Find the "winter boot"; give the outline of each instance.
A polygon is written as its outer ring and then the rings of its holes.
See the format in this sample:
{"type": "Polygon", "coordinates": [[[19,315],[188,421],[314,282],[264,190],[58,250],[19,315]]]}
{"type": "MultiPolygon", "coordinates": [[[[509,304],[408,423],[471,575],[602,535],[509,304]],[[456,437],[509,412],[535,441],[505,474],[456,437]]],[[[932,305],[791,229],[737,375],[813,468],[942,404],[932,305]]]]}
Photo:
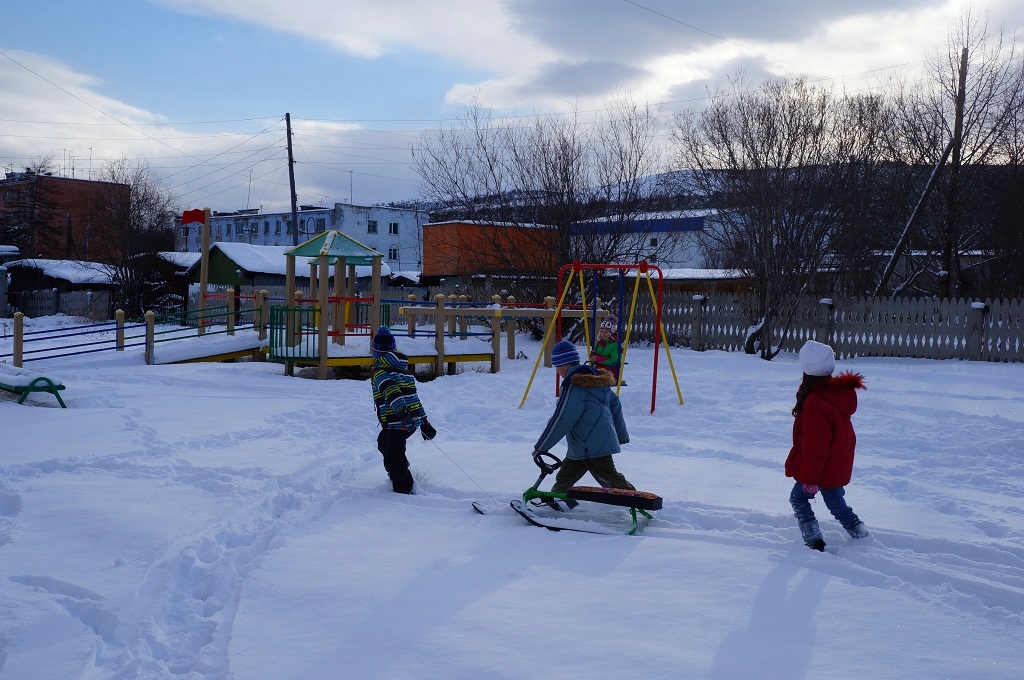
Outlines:
{"type": "Polygon", "coordinates": [[[854,526],[846,528],[852,539],[862,539],[870,536],[870,534],[864,523],[859,521],[854,526]]]}
{"type": "Polygon", "coordinates": [[[800,522],[800,529],[804,543],[810,547],[819,550],[823,550],[824,546],[823,537],[820,530],[817,519],[811,519],[800,522]]]}
{"type": "Polygon", "coordinates": [[[824,552],[825,546],[825,542],[821,539],[817,539],[807,544],[809,547],[820,552],[824,552]]]}

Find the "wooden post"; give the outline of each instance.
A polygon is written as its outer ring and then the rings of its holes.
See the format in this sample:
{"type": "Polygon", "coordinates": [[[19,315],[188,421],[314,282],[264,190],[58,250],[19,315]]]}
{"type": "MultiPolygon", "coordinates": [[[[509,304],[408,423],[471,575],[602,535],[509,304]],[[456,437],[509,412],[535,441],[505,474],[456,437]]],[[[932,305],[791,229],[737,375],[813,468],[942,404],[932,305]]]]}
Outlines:
{"type": "MultiPolygon", "coordinates": [[[[342,346],[345,344],[346,322],[343,315],[346,308],[339,302],[332,304],[332,316],[334,323],[334,329],[337,334],[334,339],[334,343],[342,346]]],[[[346,258],[340,257],[335,259],[334,270],[334,297],[343,297],[344,287],[344,281],[346,266],[346,258]]]]}
{"type": "Polygon", "coordinates": [[[967,315],[967,330],[965,350],[967,360],[979,361],[983,359],[987,353],[984,343],[984,317],[989,306],[984,302],[971,302],[967,315]]]}
{"type": "Polygon", "coordinates": [[[435,309],[434,313],[435,333],[435,349],[436,353],[435,366],[435,372],[438,377],[443,375],[444,367],[444,345],[445,297],[442,293],[435,296],[435,309]]]}
{"type": "Polygon", "coordinates": [[[227,335],[232,336],[234,335],[235,322],[235,290],[234,285],[226,291],[227,313],[227,335]]]}
{"type": "MultiPolygon", "coordinates": [[[[551,357],[551,351],[554,343],[557,342],[558,338],[553,338],[544,349],[544,364],[546,368],[552,368],[551,357]]],[[[544,316],[544,337],[547,337],[549,325],[555,323],[554,313],[544,316]]],[[[556,298],[552,296],[544,297],[545,309],[554,311],[556,298]]]]}
{"type": "MultiPolygon", "coordinates": [[[[286,269],[285,312],[284,327],[281,331],[285,340],[285,345],[289,347],[295,347],[295,335],[296,329],[294,325],[295,320],[296,292],[296,256],[286,256],[286,269]]],[[[291,361],[286,361],[284,372],[285,376],[293,376],[295,363],[291,361]]]]}
{"type": "MultiPolygon", "coordinates": [[[[357,271],[355,263],[347,265],[346,288],[346,297],[352,298],[355,297],[357,280],[357,271]]],[[[354,323],[356,313],[354,304],[350,302],[346,302],[345,307],[345,320],[346,324],[350,324],[354,323]]]]}
{"type": "Polygon", "coordinates": [[[125,345],[125,330],[124,326],[125,320],[125,314],[124,310],[119,309],[115,311],[116,327],[116,332],[115,347],[116,351],[124,351],[125,345]]]}
{"type": "MultiPolygon", "coordinates": [[[[514,360],[517,356],[516,349],[516,320],[513,316],[506,320],[507,346],[507,355],[510,360],[514,360]]],[[[515,310],[514,305],[516,299],[512,296],[508,296],[507,303],[512,309],[513,314],[515,310]]]]}
{"type": "MultiPolygon", "coordinates": [[[[448,334],[455,336],[457,329],[456,325],[457,323],[457,316],[454,314],[448,316],[448,334]]],[[[447,301],[453,306],[453,311],[458,299],[456,295],[453,294],[448,296],[447,301]]]]}
{"type": "MultiPolygon", "coordinates": [[[[464,341],[468,340],[468,317],[464,316],[458,317],[459,323],[459,327],[460,339],[464,341]]],[[[458,299],[459,303],[462,304],[468,302],[468,296],[464,295],[460,295],[458,299]]]]}
{"type": "MultiPolygon", "coordinates": [[[[254,324],[261,342],[267,340],[268,316],[268,292],[261,289],[255,293],[254,308],[254,324]]],[[[260,362],[265,361],[266,355],[261,347],[254,350],[253,357],[254,361],[260,362]]]]}
{"type": "Polygon", "coordinates": [[[831,345],[831,341],[833,326],[833,317],[834,303],[832,299],[824,298],[819,301],[819,306],[817,312],[816,334],[815,341],[825,344],[831,345]]]}
{"type": "Polygon", "coordinates": [[[146,323],[145,356],[146,365],[153,365],[155,361],[155,314],[152,310],[145,313],[146,323]]]}
{"type": "Polygon", "coordinates": [[[705,351],[704,336],[704,310],[706,303],[706,297],[696,293],[693,297],[693,308],[691,324],[692,329],[691,336],[691,348],[695,351],[705,351]]]}
{"type": "Polygon", "coordinates": [[[15,367],[23,367],[24,321],[24,314],[20,311],[14,313],[14,328],[13,351],[13,356],[12,360],[15,367]]]}
{"type": "Polygon", "coordinates": [[[309,263],[309,290],[308,299],[318,299],[318,265],[317,261],[309,263]]]}
{"type": "Polygon", "coordinates": [[[379,254],[372,258],[371,283],[370,328],[371,339],[376,332],[381,323],[381,284],[382,258],[379,254]]]}
{"type": "Polygon", "coordinates": [[[492,355],[491,366],[491,373],[497,373],[500,369],[500,347],[501,331],[500,326],[502,318],[502,309],[494,309],[491,320],[492,341],[491,342],[492,355]]]}
{"type": "Polygon", "coordinates": [[[211,210],[205,207],[201,243],[202,243],[200,277],[199,315],[198,326],[198,335],[204,335],[207,319],[205,318],[206,302],[206,298],[208,291],[209,269],[210,234],[210,224],[211,210]]]}
{"type": "Polygon", "coordinates": [[[415,312],[415,306],[412,304],[416,301],[417,297],[415,294],[410,294],[406,297],[410,304],[406,309],[406,313],[408,333],[409,337],[415,337],[416,333],[416,328],[417,316],[415,312]]]}
{"type": "Polygon", "coordinates": [[[327,379],[328,368],[327,364],[328,352],[328,340],[329,320],[327,299],[330,291],[328,278],[329,274],[328,255],[324,253],[319,256],[318,269],[319,278],[317,287],[318,293],[318,321],[317,325],[318,335],[318,380],[327,379]]]}
{"type": "Polygon", "coordinates": [[[260,340],[266,340],[268,336],[269,310],[268,291],[262,289],[256,293],[256,299],[254,304],[257,311],[259,321],[258,332],[258,336],[260,340]]]}

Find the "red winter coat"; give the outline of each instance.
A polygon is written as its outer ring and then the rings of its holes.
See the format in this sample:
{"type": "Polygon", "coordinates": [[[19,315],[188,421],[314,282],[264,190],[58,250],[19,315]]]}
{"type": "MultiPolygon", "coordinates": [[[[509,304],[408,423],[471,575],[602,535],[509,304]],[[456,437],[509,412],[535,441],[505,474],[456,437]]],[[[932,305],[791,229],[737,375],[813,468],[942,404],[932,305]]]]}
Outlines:
{"type": "Polygon", "coordinates": [[[836,377],[825,379],[815,384],[795,419],[793,427],[793,445],[785,464],[785,474],[800,483],[816,485],[823,488],[835,488],[847,485],[851,480],[856,440],[851,418],[857,407],[856,389],[865,389],[862,376],[854,373],[843,373],[836,377]]]}

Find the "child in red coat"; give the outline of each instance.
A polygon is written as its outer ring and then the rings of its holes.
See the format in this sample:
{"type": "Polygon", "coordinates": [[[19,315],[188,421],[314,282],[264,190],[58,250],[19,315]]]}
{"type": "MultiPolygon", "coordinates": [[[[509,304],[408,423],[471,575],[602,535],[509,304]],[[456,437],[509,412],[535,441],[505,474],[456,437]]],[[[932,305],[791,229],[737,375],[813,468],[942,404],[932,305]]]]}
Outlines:
{"type": "Polygon", "coordinates": [[[856,389],[865,389],[861,375],[847,372],[832,378],[835,365],[834,354],[830,346],[808,340],[800,351],[800,361],[803,377],[794,408],[793,445],[785,464],[785,473],[796,480],[790,499],[805,545],[823,552],[825,544],[816,518],[809,502],[820,489],[827,508],[854,539],[870,536],[867,528],[846,503],[844,487],[851,481],[856,439],[851,418],[857,407],[856,389]]]}

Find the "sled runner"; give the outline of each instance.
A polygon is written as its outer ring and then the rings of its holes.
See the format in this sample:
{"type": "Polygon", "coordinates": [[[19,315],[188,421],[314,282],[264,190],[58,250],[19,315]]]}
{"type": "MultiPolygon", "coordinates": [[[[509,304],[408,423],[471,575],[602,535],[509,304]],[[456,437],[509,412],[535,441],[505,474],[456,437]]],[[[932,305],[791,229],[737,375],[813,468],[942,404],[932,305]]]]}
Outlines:
{"type": "Polygon", "coordinates": [[[556,531],[564,529],[592,533],[619,533],[614,531],[606,531],[573,526],[573,522],[564,522],[557,518],[542,517],[533,512],[529,506],[544,504],[560,511],[559,502],[563,503],[571,509],[581,501],[585,501],[628,508],[631,516],[631,527],[627,533],[632,536],[638,529],[637,511],[649,520],[654,518],[649,512],[661,509],[663,501],[661,497],[648,492],[585,486],[575,486],[564,492],[540,491],[538,488],[545,477],[558,469],[563,462],[551,453],[537,453],[533,459],[542,472],[534,484],[525,491],[521,501],[515,500],[510,503],[511,507],[532,525],[541,526],[556,531]]]}

